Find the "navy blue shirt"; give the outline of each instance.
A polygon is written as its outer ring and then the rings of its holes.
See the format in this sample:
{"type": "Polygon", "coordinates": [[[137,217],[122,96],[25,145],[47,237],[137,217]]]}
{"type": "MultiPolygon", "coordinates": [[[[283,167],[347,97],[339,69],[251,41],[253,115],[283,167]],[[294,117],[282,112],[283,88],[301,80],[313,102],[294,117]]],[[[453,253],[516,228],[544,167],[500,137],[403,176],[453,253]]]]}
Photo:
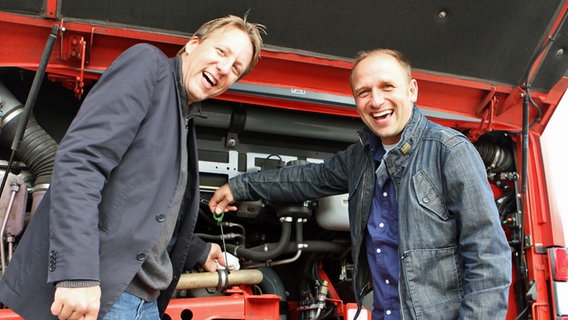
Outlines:
{"type": "MultiPolygon", "coordinates": [[[[398,233],[398,207],[396,201],[395,190],[391,179],[387,179],[382,186],[377,178],[366,235],[366,252],[372,276],[373,286],[373,307],[372,320],[386,319],[400,319],[400,305],[398,289],[399,270],[398,247],[399,240],[398,233]]],[[[374,159],[380,164],[386,152],[381,142],[376,136],[372,136],[367,142],[374,159]]]]}

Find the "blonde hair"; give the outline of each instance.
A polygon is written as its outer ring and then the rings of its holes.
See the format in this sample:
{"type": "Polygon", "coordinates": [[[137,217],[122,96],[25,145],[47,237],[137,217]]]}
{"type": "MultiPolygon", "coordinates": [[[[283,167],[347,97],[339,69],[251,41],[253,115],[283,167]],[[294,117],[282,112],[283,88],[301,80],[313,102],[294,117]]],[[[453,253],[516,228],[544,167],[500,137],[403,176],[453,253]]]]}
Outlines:
{"type": "MultiPolygon", "coordinates": [[[[197,37],[201,41],[206,40],[214,31],[227,26],[235,27],[247,34],[251,42],[253,49],[253,54],[250,63],[243,73],[240,77],[241,78],[248,74],[256,65],[260,57],[263,42],[260,32],[266,34],[266,27],[262,24],[247,22],[248,11],[243,18],[233,15],[229,15],[211,20],[201,25],[193,35],[193,37],[197,37]]],[[[185,45],[178,53],[178,55],[185,52],[185,45]]]]}

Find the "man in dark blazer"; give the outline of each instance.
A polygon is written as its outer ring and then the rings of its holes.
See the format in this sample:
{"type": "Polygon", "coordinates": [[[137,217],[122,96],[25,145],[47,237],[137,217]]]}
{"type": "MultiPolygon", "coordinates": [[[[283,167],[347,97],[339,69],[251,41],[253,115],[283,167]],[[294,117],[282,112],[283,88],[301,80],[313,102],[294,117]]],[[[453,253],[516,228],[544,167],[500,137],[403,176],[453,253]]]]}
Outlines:
{"type": "Polygon", "coordinates": [[[86,98],[58,149],[51,186],[33,216],[0,283],[0,301],[27,319],[158,319],[165,309],[187,260],[197,261],[205,270],[212,271],[225,263],[219,245],[205,243],[193,234],[199,208],[198,158],[193,120],[201,115],[199,101],[219,95],[251,70],[258,60],[262,44],[261,33],[264,27],[233,15],[207,22],[197,30],[178,56],[169,59],[157,48],[147,44],[135,45],[120,55],[108,68],[86,98]]]}

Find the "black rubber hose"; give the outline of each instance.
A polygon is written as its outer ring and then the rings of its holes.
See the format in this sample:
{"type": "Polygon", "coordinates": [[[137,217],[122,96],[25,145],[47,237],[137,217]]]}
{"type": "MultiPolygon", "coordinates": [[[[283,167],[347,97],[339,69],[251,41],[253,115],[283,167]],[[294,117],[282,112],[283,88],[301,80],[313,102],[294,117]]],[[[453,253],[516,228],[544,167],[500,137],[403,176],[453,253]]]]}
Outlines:
{"type": "Polygon", "coordinates": [[[247,249],[242,246],[227,244],[227,251],[238,257],[242,257],[257,261],[263,261],[270,260],[281,255],[288,246],[290,242],[291,231],[292,227],[291,225],[291,221],[284,220],[282,223],[282,228],[280,240],[274,248],[267,247],[263,246],[258,247],[255,249],[247,249]]]}
{"type": "MultiPolygon", "coordinates": [[[[306,253],[318,253],[343,254],[350,248],[340,244],[328,241],[307,240],[302,243],[306,246],[300,250],[306,253]]],[[[263,259],[263,255],[273,250],[270,248],[279,244],[269,243],[267,244],[247,249],[231,244],[227,244],[227,248],[229,252],[236,255],[234,252],[237,249],[238,256],[257,261],[264,261],[269,260],[277,256],[277,255],[269,259],[263,259]]],[[[298,250],[298,243],[294,242],[289,242],[285,247],[280,250],[280,254],[295,254],[298,250]]]]}
{"type": "Polygon", "coordinates": [[[16,154],[28,165],[35,178],[35,185],[50,184],[55,159],[55,155],[58,145],[36,121],[34,117],[30,118],[22,140],[21,142],[20,149],[16,154]]]}
{"type": "MultiPolygon", "coordinates": [[[[19,147],[15,154],[17,158],[26,164],[30,170],[34,178],[34,183],[36,186],[44,184],[49,186],[55,159],[55,155],[58,145],[55,141],[37,122],[32,113],[29,118],[24,134],[19,143],[19,147]]],[[[9,147],[14,140],[22,113],[23,107],[21,103],[9,92],[7,88],[0,83],[0,96],[5,103],[0,107],[4,115],[2,123],[0,138],[0,143],[4,146],[9,147]]]]}

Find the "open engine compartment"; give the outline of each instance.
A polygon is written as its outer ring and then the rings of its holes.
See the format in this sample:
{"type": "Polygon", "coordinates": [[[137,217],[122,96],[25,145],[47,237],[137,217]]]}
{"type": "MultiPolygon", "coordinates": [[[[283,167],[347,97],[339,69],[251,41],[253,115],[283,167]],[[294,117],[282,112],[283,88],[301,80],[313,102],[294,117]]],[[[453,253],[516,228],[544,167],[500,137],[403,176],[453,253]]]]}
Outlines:
{"type": "MultiPolygon", "coordinates": [[[[8,179],[0,200],[2,270],[8,263],[36,205],[49,185],[54,155],[58,144],[87,93],[115,57],[134,43],[149,42],[173,57],[193,29],[206,20],[230,13],[240,15],[251,10],[251,19],[268,24],[269,30],[261,60],[254,71],[215,100],[204,101],[203,109],[209,118],[197,120],[202,205],[196,231],[204,240],[217,242],[239,257],[240,271],[210,274],[189,268],[166,312],[169,319],[352,319],[356,308],[351,287],[351,262],[346,203],[343,195],[291,204],[276,204],[262,201],[239,204],[239,212],[223,216],[223,232],[206,207],[212,192],[231,177],[246,172],[321,161],[357,140],[356,130],[364,126],[355,112],[348,81],[352,58],[357,51],[377,47],[400,48],[413,62],[413,74],[421,88],[417,104],[431,120],[461,131],[474,142],[487,167],[487,174],[513,254],[513,275],[507,319],[564,319],[568,314],[559,297],[568,281],[555,275],[554,254],[566,252],[565,235],[559,232],[558,217],[550,213],[539,139],[568,85],[566,1],[557,0],[541,3],[478,1],[430,1],[424,2],[362,1],[356,6],[340,0],[323,3],[247,1],[163,1],[158,11],[153,4],[122,0],[80,1],[52,0],[24,0],[0,4],[0,117],[0,172],[8,179]],[[26,131],[9,173],[5,174],[19,119],[28,96],[47,35],[54,24],[59,26],[56,43],[26,131]]],[[[0,319],[21,319],[7,309],[0,309],[0,319]]]]}
{"type": "MultiPolygon", "coordinates": [[[[268,107],[220,100],[210,100],[203,103],[203,109],[208,118],[197,120],[201,197],[202,203],[196,233],[206,241],[218,243],[239,258],[240,270],[230,272],[224,280],[221,272],[202,282],[199,288],[194,284],[201,273],[196,269],[187,270],[187,280],[181,282],[167,313],[171,319],[224,319],[229,315],[241,314],[237,319],[320,319],[346,317],[356,310],[351,282],[352,269],[346,194],[298,203],[277,204],[264,201],[239,203],[239,211],[223,216],[223,233],[207,207],[208,200],[215,189],[232,177],[242,173],[322,161],[357,140],[356,131],[364,126],[358,118],[268,107]]],[[[11,171],[8,191],[18,187],[10,204],[13,208],[2,230],[10,241],[2,246],[3,265],[8,263],[33,209],[35,195],[42,192],[41,173],[48,175],[58,142],[81,104],[70,91],[57,83],[46,81],[42,89],[30,126],[36,126],[41,138],[24,136],[23,145],[27,146],[27,140],[41,141],[40,146],[22,150],[23,159],[11,171]]],[[[515,151],[518,137],[500,130],[480,135],[474,142],[487,166],[488,178],[493,188],[504,228],[508,235],[513,253],[520,252],[521,238],[518,211],[518,174],[515,151]]],[[[33,72],[16,69],[5,69],[0,72],[1,95],[7,114],[20,108],[33,72]]],[[[527,287],[520,280],[511,291],[511,300],[516,309],[524,307],[527,287]]],[[[0,134],[3,150],[8,151],[14,134],[8,121],[0,134]]],[[[455,120],[455,127],[468,135],[478,125],[455,120]]],[[[517,258],[515,274],[522,274],[525,262],[517,258]]],[[[448,121],[436,118],[439,114],[424,110],[425,114],[435,121],[448,121]]],[[[4,168],[8,159],[6,151],[0,160],[4,168]]]]}

